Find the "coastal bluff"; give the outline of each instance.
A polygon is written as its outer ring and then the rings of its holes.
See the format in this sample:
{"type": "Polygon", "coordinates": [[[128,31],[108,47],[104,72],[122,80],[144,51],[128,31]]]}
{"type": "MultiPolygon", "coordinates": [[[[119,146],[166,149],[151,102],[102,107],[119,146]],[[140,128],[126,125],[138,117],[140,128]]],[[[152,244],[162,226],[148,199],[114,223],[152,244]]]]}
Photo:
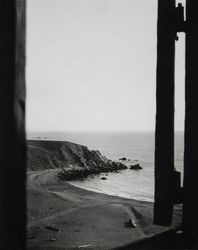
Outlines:
{"type": "Polygon", "coordinates": [[[59,174],[60,179],[67,180],[72,180],[85,177],[91,174],[98,174],[102,172],[111,172],[123,169],[127,169],[126,165],[122,163],[110,160],[104,156],[97,150],[90,150],[85,146],[74,143],[63,141],[34,140],[27,140],[27,163],[29,171],[35,171],[49,169],[60,169],[59,174]]]}

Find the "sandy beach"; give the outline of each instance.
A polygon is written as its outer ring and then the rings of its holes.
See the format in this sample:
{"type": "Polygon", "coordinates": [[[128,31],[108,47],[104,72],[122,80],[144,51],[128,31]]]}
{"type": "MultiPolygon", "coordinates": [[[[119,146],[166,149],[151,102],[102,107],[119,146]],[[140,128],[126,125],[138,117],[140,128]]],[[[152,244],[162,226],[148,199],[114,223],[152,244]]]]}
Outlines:
{"type": "Polygon", "coordinates": [[[57,179],[57,169],[50,170],[29,171],[27,175],[28,209],[28,249],[113,249],[122,247],[128,244],[134,243],[161,233],[175,228],[179,226],[181,218],[181,210],[178,206],[175,210],[174,221],[172,227],[165,227],[153,225],[153,204],[148,202],[140,201],[102,194],[97,193],[85,190],[71,185],[67,182],[62,182],[57,179]],[[132,217],[135,221],[136,227],[132,227],[129,221],[132,217]]]}

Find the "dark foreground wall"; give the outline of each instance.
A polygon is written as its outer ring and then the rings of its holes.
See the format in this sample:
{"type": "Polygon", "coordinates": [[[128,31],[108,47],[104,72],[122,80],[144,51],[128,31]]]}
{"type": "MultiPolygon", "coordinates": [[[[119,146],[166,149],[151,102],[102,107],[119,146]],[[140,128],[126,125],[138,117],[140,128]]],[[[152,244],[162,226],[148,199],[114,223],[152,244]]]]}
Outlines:
{"type": "Polygon", "coordinates": [[[25,0],[1,0],[0,3],[0,172],[0,249],[25,249],[25,235],[26,210],[25,176],[25,154],[26,150],[25,141],[24,115],[25,109],[25,0]]]}
{"type": "Polygon", "coordinates": [[[198,149],[197,145],[198,141],[198,0],[186,0],[186,15],[187,19],[186,30],[186,87],[186,99],[185,97],[186,104],[185,108],[186,112],[185,117],[185,143],[184,166],[184,208],[183,212],[184,216],[184,230],[189,236],[192,240],[197,242],[198,228],[198,189],[197,185],[198,181],[198,154],[197,156],[198,149]]]}

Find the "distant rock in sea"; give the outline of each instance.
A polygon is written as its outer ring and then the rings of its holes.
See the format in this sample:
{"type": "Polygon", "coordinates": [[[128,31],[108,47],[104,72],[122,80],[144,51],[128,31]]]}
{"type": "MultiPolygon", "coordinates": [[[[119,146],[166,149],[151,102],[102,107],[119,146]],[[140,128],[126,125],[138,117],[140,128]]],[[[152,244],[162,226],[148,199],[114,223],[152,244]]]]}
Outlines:
{"type": "Polygon", "coordinates": [[[110,160],[104,156],[97,150],[90,150],[85,146],[69,142],[59,141],[35,140],[27,140],[28,150],[28,155],[27,159],[28,165],[28,170],[33,170],[56,169],[60,169],[58,176],[60,180],[72,180],[84,178],[90,175],[95,174],[112,172],[124,169],[127,169],[127,166],[120,162],[117,162],[110,160]]]}
{"type": "Polygon", "coordinates": [[[135,170],[139,170],[144,169],[138,164],[133,164],[135,165],[130,165],[130,168],[128,169],[135,170]]]}
{"type": "Polygon", "coordinates": [[[124,157],[122,158],[121,158],[118,160],[125,161],[128,159],[124,157]]]}

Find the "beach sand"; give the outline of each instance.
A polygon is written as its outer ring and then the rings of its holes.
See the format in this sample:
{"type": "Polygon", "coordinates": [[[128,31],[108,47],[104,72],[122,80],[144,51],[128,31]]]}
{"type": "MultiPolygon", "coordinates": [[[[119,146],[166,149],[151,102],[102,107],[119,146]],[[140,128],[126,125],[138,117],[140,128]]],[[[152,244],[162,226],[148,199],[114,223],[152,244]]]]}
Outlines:
{"type": "Polygon", "coordinates": [[[28,172],[27,176],[28,208],[28,223],[27,227],[28,235],[28,249],[55,249],[59,250],[64,249],[110,249],[119,248],[168,231],[173,230],[179,226],[181,222],[181,209],[178,205],[175,210],[173,223],[171,227],[165,227],[153,225],[153,204],[148,202],[129,199],[102,194],[89,191],[73,186],[66,182],[61,182],[56,179],[56,170],[44,170],[28,172]],[[135,219],[136,227],[132,227],[129,221],[131,218],[135,219]]]}

